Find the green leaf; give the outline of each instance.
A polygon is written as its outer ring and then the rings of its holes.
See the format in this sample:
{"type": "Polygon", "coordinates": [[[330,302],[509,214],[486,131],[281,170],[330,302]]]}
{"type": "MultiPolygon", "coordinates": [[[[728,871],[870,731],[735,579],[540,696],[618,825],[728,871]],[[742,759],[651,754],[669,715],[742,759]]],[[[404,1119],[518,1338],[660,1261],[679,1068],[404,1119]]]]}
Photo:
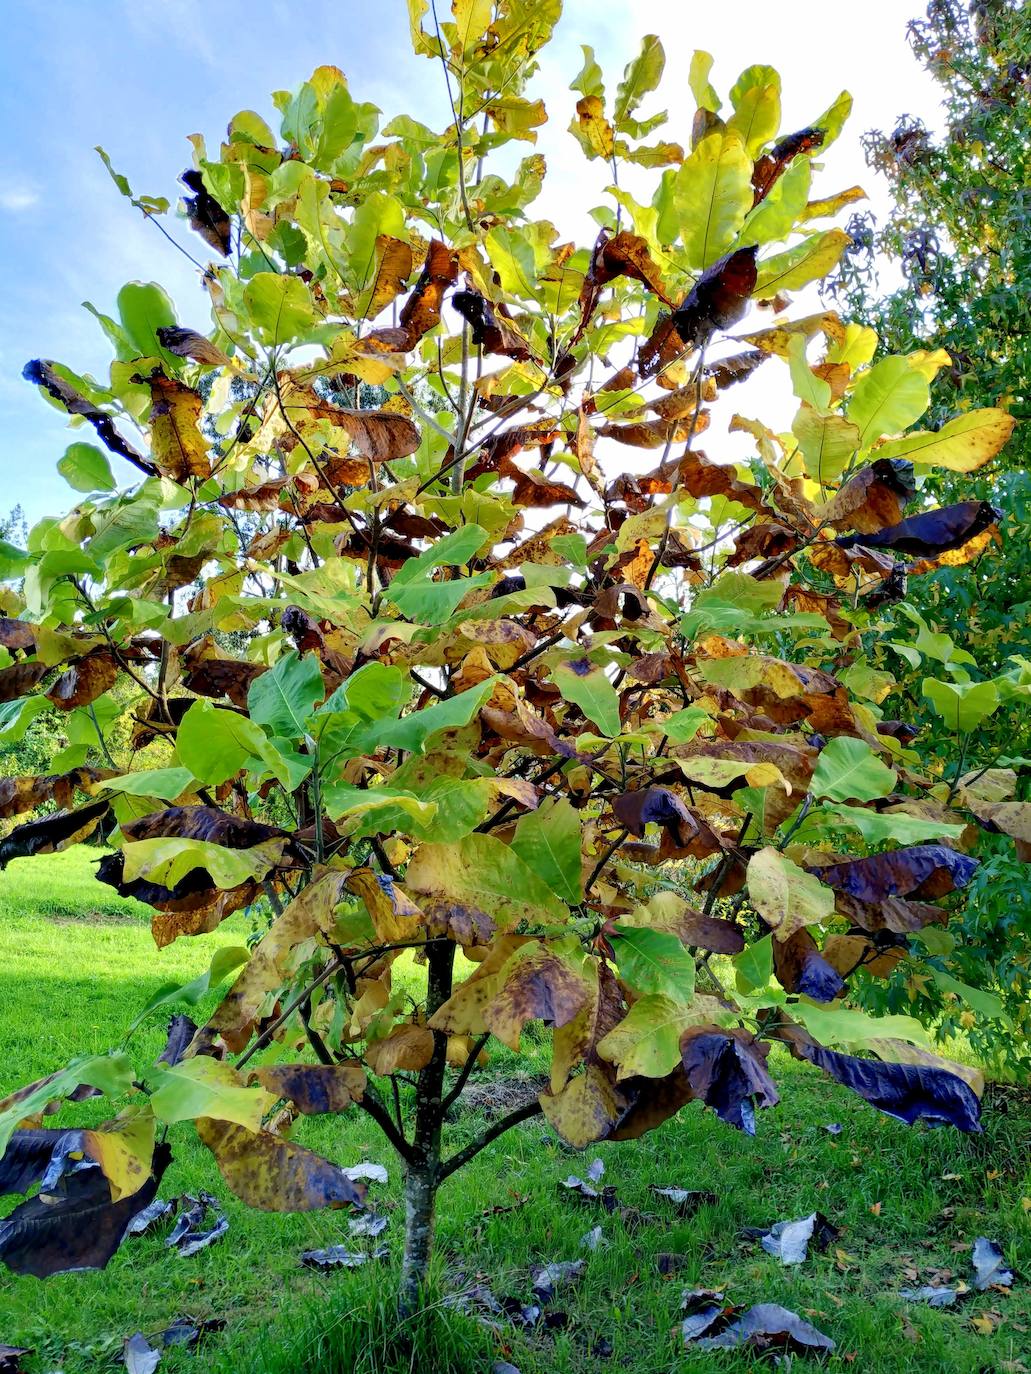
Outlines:
{"type": "Polygon", "coordinates": [[[108,459],[103,452],[91,444],[80,442],[70,445],[57,465],[58,470],[73,489],[80,492],[113,491],[116,485],[108,459]]]}
{"type": "Polygon", "coordinates": [[[137,796],[150,797],[172,802],[191,786],[194,777],[189,769],[182,767],[165,768],[144,770],[105,780],[102,785],[105,790],[137,796]]]}
{"type": "Polygon", "coordinates": [[[739,132],[718,130],[703,138],[674,174],[669,204],[660,211],[657,234],[665,244],[680,238],[683,243],[685,264],[693,270],[701,270],[709,266],[725,253],[735,238],[752,206],[753,190],[751,185],[752,165],[739,132]]]}
{"type": "Polygon", "coordinates": [[[956,417],[936,431],[919,431],[882,445],[877,452],[878,458],[905,458],[914,463],[940,467],[962,473],[975,471],[996,456],[1010,439],[1014,425],[1014,418],[1004,411],[994,407],[969,411],[956,417]]]}
{"type": "Polygon", "coordinates": [[[564,699],[578,706],[586,717],[595,724],[602,733],[611,737],[618,735],[621,727],[618,694],[603,670],[584,658],[558,663],[551,671],[552,679],[564,699]]]}
{"type": "Polygon", "coordinates": [[[183,1061],[165,1071],[150,1098],[150,1105],[157,1119],[168,1124],[205,1117],[234,1122],[255,1131],[260,1129],[263,1116],[276,1101],[275,1095],[262,1088],[246,1088],[239,1073],[229,1064],[206,1055],[200,1055],[183,1061]]]}
{"type": "Polygon", "coordinates": [[[416,558],[410,559],[402,565],[390,584],[392,590],[418,579],[424,574],[439,567],[464,565],[481,549],[489,538],[487,531],[481,525],[470,524],[461,526],[438,540],[428,549],[416,558]]]}
{"type": "Polygon", "coordinates": [[[809,477],[823,485],[836,482],[860,446],[860,432],[857,426],[838,414],[822,414],[804,401],[792,423],[792,432],[798,441],[809,477]]]}
{"type": "Polygon", "coordinates": [[[578,814],[567,798],[544,802],[537,810],[528,812],[519,820],[511,844],[513,851],[567,903],[574,905],[583,900],[581,845],[581,828],[578,814]]]}
{"type": "Polygon", "coordinates": [[[92,1086],[110,1097],[117,1097],[131,1090],[134,1075],[133,1066],[126,1055],[120,1051],[109,1054],[100,1054],[80,1057],[64,1068],[31,1086],[31,1090],[21,1095],[0,1113],[0,1158],[6,1151],[11,1135],[21,1121],[41,1111],[52,1102],[69,1095],[80,1085],[92,1086]]]}
{"type": "Polygon", "coordinates": [[[780,76],[773,67],[757,65],[744,70],[729,94],[735,112],[727,122],[727,127],[740,133],[749,157],[754,159],[763,145],[775,137],[780,126],[781,108],[780,95],[781,87],[780,76]]]}
{"type": "Polygon", "coordinates": [[[612,943],[618,969],[624,982],[637,994],[660,994],[680,1003],[689,1004],[694,996],[696,966],[694,958],[677,936],[671,933],[639,927],[616,925],[612,943]]]}
{"type": "Polygon", "coordinates": [[[779,292],[798,289],[826,276],[837,264],[842,254],[851,241],[842,230],[833,229],[808,236],[803,242],[781,253],[760,261],[753,296],[765,299],[775,296],[779,292]]]}
{"type": "Polygon", "coordinates": [[[179,837],[161,837],[128,843],[123,846],[125,882],[131,882],[139,876],[168,887],[173,887],[196,869],[206,870],[217,887],[226,890],[240,886],[252,879],[259,879],[267,875],[281,857],[285,843],[284,839],[271,839],[245,849],[232,850],[211,842],[179,837]]]}
{"type": "Polygon", "coordinates": [[[929,970],[935,981],[943,991],[954,995],[979,1015],[989,1019],[1001,1021],[1008,1026],[1013,1025],[999,997],[983,990],[971,987],[943,971],[932,966],[929,970]]]}
{"type": "Polygon", "coordinates": [[[672,744],[680,744],[689,742],[695,738],[700,727],[712,718],[701,707],[690,706],[674,713],[656,724],[654,729],[665,735],[672,744]]]}
{"type": "Polygon", "coordinates": [[[796,333],[789,336],[787,352],[789,368],[794,392],[798,399],[818,411],[826,409],[831,400],[831,388],[829,383],[815,374],[807,361],[806,352],[807,342],[803,335],[796,333]]]}
{"type": "Polygon", "coordinates": [[[424,572],[419,578],[407,581],[399,587],[393,581],[387,594],[406,619],[425,625],[438,626],[448,620],[471,591],[487,586],[495,579],[488,573],[446,581],[432,581],[430,572],[424,572]]]}
{"type": "Polygon", "coordinates": [[[768,934],[750,944],[731,961],[735,969],[737,986],[740,992],[749,993],[767,988],[773,976],[773,959],[772,934],[768,934]]]}
{"type": "Polygon", "coordinates": [[[642,40],[640,53],[625,67],[623,79],[617,87],[614,106],[614,123],[618,129],[634,112],[644,97],[658,87],[665,65],[665,54],[660,40],[654,35],[646,35],[642,40]]]}
{"type": "Polygon", "coordinates": [[[810,788],[812,795],[838,801],[858,800],[869,801],[889,795],[897,782],[897,773],[882,763],[873,750],[865,741],[847,736],[839,736],[829,741],[821,751],[810,788]]]}
{"type": "Polygon", "coordinates": [[[974,683],[950,682],[927,678],[922,682],[922,693],[932,704],[935,710],[949,728],[960,734],[967,734],[974,730],[993,714],[1000,704],[999,692],[994,680],[974,683]]]}
{"type": "Polygon", "coordinates": [[[217,707],[207,699],[198,699],[187,710],[177,731],[177,752],[184,769],[200,783],[209,786],[218,785],[233,777],[252,760],[256,761],[268,747],[268,741],[257,724],[234,711],[217,707]]]}
{"type": "Polygon", "coordinates": [[[33,720],[51,705],[44,695],[36,695],[17,699],[0,704],[0,742],[13,743],[22,739],[33,720]]]}
{"type": "Polygon", "coordinates": [[[174,374],[178,372],[183,361],[165,350],[158,341],[157,328],[175,325],[177,321],[173,303],[161,286],[155,283],[137,282],[127,283],[119,292],[117,302],[122,328],[136,356],[144,358],[159,358],[174,374]]]}
{"type": "Polygon", "coordinates": [[[860,446],[866,449],[885,434],[897,434],[915,422],[926,410],[931,398],[927,378],[912,367],[905,356],[892,356],[883,359],[860,376],[847,407],[847,418],[860,430],[860,446]]]}
{"type": "Polygon", "coordinates": [[[804,927],[827,919],[834,912],[835,900],[833,891],[773,847],[765,847],[752,855],[747,868],[747,884],[749,899],[754,907],[773,928],[777,938],[783,942],[804,927]]]}
{"type": "Polygon", "coordinates": [[[597,1052],[601,1057],[618,1065],[618,1079],[639,1075],[652,1078],[661,1078],[672,1072],[681,1062],[680,1038],[689,1026],[722,1020],[722,1009],[716,999],[709,997],[696,998],[694,1004],[689,1006],[662,994],[647,994],[636,1001],[625,1018],[597,1044],[597,1052]]]}
{"type": "Polygon", "coordinates": [[[374,725],[369,738],[370,743],[411,752],[421,751],[427,739],[437,731],[467,725],[475,716],[494,690],[495,678],[489,678],[475,687],[412,712],[396,720],[374,725]]]}
{"type": "Polygon", "coordinates": [[[689,85],[698,107],[718,114],[722,102],[709,80],[710,74],[714,59],[710,53],[697,49],[692,56],[689,71],[689,85]]]}
{"type": "Polygon", "coordinates": [[[449,844],[422,844],[415,851],[405,876],[405,887],[414,894],[440,895],[486,912],[501,930],[523,921],[536,925],[549,920],[564,923],[567,918],[567,908],[541,878],[506,844],[491,835],[475,833],[449,844]]]}
{"type": "Polygon", "coordinates": [[[257,273],[245,284],[243,298],[253,326],[262,341],[273,346],[290,342],[309,332],[317,323],[308,289],[299,277],[269,272],[257,273]]]}
{"type": "Polygon", "coordinates": [[[126,1034],[130,1035],[155,1011],[180,1004],[195,1005],[232,972],[248,961],[250,954],[245,946],[225,946],[216,951],[207,970],[185,984],[165,983],[159,988],[132,1022],[126,1034]]]}
{"type": "Polygon", "coordinates": [[[961,823],[952,825],[938,821],[928,821],[901,811],[879,812],[860,807],[839,804],[831,806],[825,806],[811,812],[805,823],[806,830],[811,824],[822,829],[840,827],[855,829],[868,844],[893,842],[901,846],[948,839],[958,839],[966,827],[961,823]]]}
{"type": "Polygon", "coordinates": [[[861,1047],[874,1040],[885,1038],[901,1040],[926,1048],[930,1047],[927,1032],[914,1018],[902,1015],[874,1016],[855,1008],[818,1006],[807,1001],[801,1000],[791,1005],[791,1014],[799,1020],[821,1045],[840,1044],[852,1047],[861,1047]]]}
{"type": "Polygon", "coordinates": [[[593,47],[582,44],[581,47],[584,57],[583,67],[570,85],[569,89],[579,91],[586,96],[599,96],[604,98],[604,86],[602,69],[596,60],[593,47]]]}
{"type": "Polygon", "coordinates": [[[318,657],[313,653],[302,656],[294,649],[279,658],[271,670],[253,679],[248,692],[248,707],[252,721],[267,728],[271,735],[299,741],[310,731],[310,718],[316,705],[326,694],[318,657]]]}

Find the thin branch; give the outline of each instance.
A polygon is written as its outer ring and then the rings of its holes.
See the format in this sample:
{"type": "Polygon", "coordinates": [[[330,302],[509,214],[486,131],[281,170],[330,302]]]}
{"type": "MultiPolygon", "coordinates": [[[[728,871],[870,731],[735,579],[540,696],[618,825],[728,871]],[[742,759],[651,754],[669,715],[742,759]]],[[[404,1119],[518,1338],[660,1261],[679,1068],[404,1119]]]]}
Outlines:
{"type": "Polygon", "coordinates": [[[595,866],[584,888],[585,897],[613,855],[624,841],[629,833],[628,829],[624,827],[620,831],[615,840],[610,843],[595,866]]]}
{"type": "Polygon", "coordinates": [[[443,1099],[440,1106],[441,1116],[445,1115],[450,1108],[460,1096],[475,1066],[479,1056],[490,1038],[489,1032],[478,1037],[471,1047],[467,1060],[460,1071],[455,1083],[451,1090],[443,1099]]]}
{"type": "Polygon", "coordinates": [[[412,1162],[414,1155],[409,1143],[396,1127],[386,1108],[375,1094],[370,1084],[360,1098],[355,1099],[355,1105],[375,1121],[397,1153],[407,1163],[412,1162]]]}
{"type": "Polygon", "coordinates": [[[258,1036],[253,1045],[248,1048],[234,1066],[239,1070],[258,1052],[270,1043],[278,1029],[282,1027],[299,1007],[311,996],[312,992],[340,968],[340,959],[334,958],[328,962],[314,979],[291,1001],[280,1015],[258,1036]]]}
{"type": "Polygon", "coordinates": [[[462,1167],[496,1139],[513,1127],[535,1116],[542,1114],[542,1108],[539,1101],[535,1098],[492,1125],[478,1138],[442,1164],[438,1176],[438,1182],[442,1182],[452,1174],[462,1167]]]}

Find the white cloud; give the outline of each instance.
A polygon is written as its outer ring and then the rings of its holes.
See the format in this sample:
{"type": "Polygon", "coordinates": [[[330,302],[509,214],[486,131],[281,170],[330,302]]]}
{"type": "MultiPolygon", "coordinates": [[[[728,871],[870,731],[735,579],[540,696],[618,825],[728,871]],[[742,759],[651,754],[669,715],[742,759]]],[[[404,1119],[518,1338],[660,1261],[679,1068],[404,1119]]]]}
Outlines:
{"type": "Polygon", "coordinates": [[[40,195],[34,190],[26,186],[16,187],[0,191],[0,209],[12,213],[18,213],[32,208],[40,202],[40,195]]]}

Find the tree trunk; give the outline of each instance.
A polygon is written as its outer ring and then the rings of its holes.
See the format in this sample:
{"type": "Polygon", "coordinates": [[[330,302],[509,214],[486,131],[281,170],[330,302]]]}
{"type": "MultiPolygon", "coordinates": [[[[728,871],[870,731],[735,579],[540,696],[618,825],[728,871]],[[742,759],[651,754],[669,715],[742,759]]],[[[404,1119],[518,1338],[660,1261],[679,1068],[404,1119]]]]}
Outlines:
{"type": "MultiPolygon", "coordinates": [[[[441,1134],[443,1120],[442,1103],[446,1064],[447,1036],[434,1030],[434,1049],[430,1061],[419,1074],[417,1090],[412,1162],[408,1165],[405,1192],[405,1245],[399,1299],[399,1310],[402,1317],[411,1317],[421,1305],[432,1252],[436,1192],[439,1184],[441,1134]]],[[[426,1012],[428,1020],[451,995],[455,946],[449,940],[427,945],[427,991],[426,1012]]]]}
{"type": "Polygon", "coordinates": [[[399,1314],[405,1318],[413,1316],[419,1310],[428,1272],[433,1243],[436,1184],[435,1174],[422,1167],[413,1165],[408,1168],[405,1189],[405,1242],[399,1294],[399,1314]]]}

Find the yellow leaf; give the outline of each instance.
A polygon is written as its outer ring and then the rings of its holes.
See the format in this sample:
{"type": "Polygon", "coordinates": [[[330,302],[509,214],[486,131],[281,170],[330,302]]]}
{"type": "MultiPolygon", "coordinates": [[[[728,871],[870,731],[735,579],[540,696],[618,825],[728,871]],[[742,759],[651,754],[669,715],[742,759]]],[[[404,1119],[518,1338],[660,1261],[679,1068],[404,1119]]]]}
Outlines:
{"type": "Polygon", "coordinates": [[[967,412],[950,421],[937,431],[920,431],[882,445],[876,451],[876,458],[905,458],[915,463],[945,468],[959,472],[973,472],[994,458],[1008,442],[1016,421],[1002,409],[984,408],[967,412]]]}
{"type": "Polygon", "coordinates": [[[824,920],[834,912],[834,893],[814,876],[801,868],[774,848],[768,846],[753,855],[748,864],[747,881],[749,897],[754,907],[773,928],[777,938],[782,942],[804,927],[824,920]]]}

